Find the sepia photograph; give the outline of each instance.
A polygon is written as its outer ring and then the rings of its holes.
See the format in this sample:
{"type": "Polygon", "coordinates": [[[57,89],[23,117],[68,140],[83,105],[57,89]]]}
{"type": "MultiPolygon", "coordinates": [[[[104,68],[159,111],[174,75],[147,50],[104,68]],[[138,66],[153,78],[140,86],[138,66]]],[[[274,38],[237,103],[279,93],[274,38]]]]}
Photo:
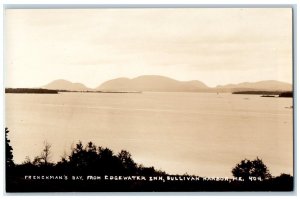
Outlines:
{"type": "Polygon", "coordinates": [[[5,189],[7,193],[50,192],[269,192],[294,192],[294,131],[293,52],[294,10],[292,6],[278,7],[244,7],[145,7],[47,8],[4,8],[4,86],[5,176],[5,189]]]}

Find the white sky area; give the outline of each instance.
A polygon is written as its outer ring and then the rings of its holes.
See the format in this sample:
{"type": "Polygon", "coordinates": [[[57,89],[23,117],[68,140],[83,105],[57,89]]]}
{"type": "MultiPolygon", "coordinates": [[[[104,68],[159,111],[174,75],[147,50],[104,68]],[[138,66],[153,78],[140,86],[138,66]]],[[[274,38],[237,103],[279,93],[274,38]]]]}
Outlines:
{"type": "Polygon", "coordinates": [[[74,82],[80,82],[93,88],[110,79],[121,77],[133,78],[142,75],[160,75],[179,80],[199,80],[211,87],[230,83],[251,82],[263,80],[277,80],[292,83],[292,10],[288,8],[167,8],[158,9],[144,8],[140,9],[5,9],[5,50],[5,87],[39,87],[57,79],[64,79],[74,82]]]}

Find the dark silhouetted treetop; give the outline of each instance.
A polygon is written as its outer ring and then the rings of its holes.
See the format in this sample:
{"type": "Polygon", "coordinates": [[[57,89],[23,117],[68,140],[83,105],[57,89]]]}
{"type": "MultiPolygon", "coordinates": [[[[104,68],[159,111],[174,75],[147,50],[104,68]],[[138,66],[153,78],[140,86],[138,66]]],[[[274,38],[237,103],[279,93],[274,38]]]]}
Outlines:
{"type": "Polygon", "coordinates": [[[44,141],[44,148],[40,156],[40,158],[44,165],[48,165],[52,163],[50,163],[51,154],[51,150],[50,152],[51,145],[46,141],[44,141]]]}
{"type": "Polygon", "coordinates": [[[90,142],[84,147],[81,141],[76,146],[76,147],[72,149],[71,153],[67,160],[65,155],[59,163],[55,166],[62,170],[64,169],[68,169],[68,172],[77,173],[88,173],[99,174],[132,175],[144,175],[142,174],[154,175],[163,174],[164,172],[155,170],[154,167],[143,167],[142,165],[138,166],[134,161],[128,151],[123,150],[115,156],[113,151],[108,148],[98,147],[91,142],[90,142]]]}
{"type": "Polygon", "coordinates": [[[251,161],[247,159],[242,160],[242,161],[235,166],[232,170],[232,173],[234,177],[241,177],[246,181],[250,180],[249,179],[249,177],[254,177],[258,178],[259,177],[263,180],[271,178],[271,174],[270,174],[268,169],[266,165],[264,164],[262,160],[257,157],[255,160],[251,161]]]}
{"type": "Polygon", "coordinates": [[[118,157],[120,160],[122,164],[128,172],[133,172],[137,170],[137,165],[133,160],[131,157],[131,155],[128,151],[124,150],[120,150],[122,151],[118,154],[118,157]]]}
{"type": "Polygon", "coordinates": [[[42,151],[39,156],[35,156],[32,162],[31,162],[29,157],[27,157],[27,161],[26,162],[27,164],[31,163],[32,165],[41,167],[42,166],[53,166],[54,164],[55,163],[51,163],[50,159],[51,157],[51,153],[50,148],[51,150],[51,145],[46,141],[44,141],[44,147],[42,151]]]}

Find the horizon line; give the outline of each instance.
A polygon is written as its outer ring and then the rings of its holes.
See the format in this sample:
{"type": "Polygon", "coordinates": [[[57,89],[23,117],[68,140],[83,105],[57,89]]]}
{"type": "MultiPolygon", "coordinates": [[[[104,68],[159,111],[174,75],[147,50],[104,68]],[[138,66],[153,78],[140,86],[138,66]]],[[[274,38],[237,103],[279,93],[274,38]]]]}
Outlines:
{"type": "Polygon", "coordinates": [[[271,79],[265,79],[254,81],[253,81],[233,82],[221,84],[217,84],[214,86],[210,86],[204,82],[198,79],[181,80],[173,78],[168,76],[153,74],[148,74],[144,75],[141,75],[133,77],[133,78],[122,76],[105,80],[93,87],[88,86],[83,82],[74,81],[70,81],[70,79],[60,78],[55,79],[49,82],[38,86],[24,87],[16,87],[6,86],[3,88],[41,88],[55,81],[56,81],[60,80],[69,82],[73,84],[81,84],[88,88],[89,89],[94,89],[100,86],[104,83],[108,81],[109,81],[122,78],[128,79],[130,80],[145,76],[155,76],[162,77],[170,79],[181,82],[198,81],[204,84],[209,88],[214,88],[222,86],[233,85],[247,83],[254,83],[266,81],[275,81],[290,84],[293,86],[294,84],[294,80],[291,81],[293,82],[279,80],[271,79]]]}

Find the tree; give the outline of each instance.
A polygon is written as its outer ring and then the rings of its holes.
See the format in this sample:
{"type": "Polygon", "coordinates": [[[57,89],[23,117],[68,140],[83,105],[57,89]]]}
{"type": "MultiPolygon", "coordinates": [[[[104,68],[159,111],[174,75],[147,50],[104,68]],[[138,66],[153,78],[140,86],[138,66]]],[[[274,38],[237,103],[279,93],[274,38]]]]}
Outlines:
{"type": "Polygon", "coordinates": [[[293,176],[292,176],[289,174],[281,173],[280,176],[275,177],[274,180],[281,182],[292,182],[293,180],[293,176]]]}
{"type": "Polygon", "coordinates": [[[107,148],[105,148],[99,147],[98,149],[100,158],[103,160],[107,160],[113,157],[113,151],[107,148]]]}
{"type": "Polygon", "coordinates": [[[256,177],[261,177],[263,180],[268,179],[272,177],[270,173],[269,174],[269,169],[267,167],[263,162],[262,160],[257,157],[256,159],[252,161],[252,167],[251,176],[256,177]]]}
{"type": "Polygon", "coordinates": [[[92,172],[96,170],[97,163],[99,159],[99,157],[97,153],[97,147],[91,142],[88,143],[84,149],[84,147],[81,141],[79,141],[79,142],[74,149],[73,147],[70,157],[69,155],[69,162],[67,162],[71,165],[72,169],[72,170],[79,171],[84,172],[82,171],[87,171],[92,172]]]}
{"type": "Polygon", "coordinates": [[[6,167],[9,168],[13,167],[14,165],[13,156],[13,152],[12,154],[13,149],[10,145],[9,142],[10,144],[10,140],[8,139],[8,135],[9,131],[8,128],[5,128],[5,141],[6,147],[5,151],[6,155],[6,167]]]}
{"type": "Polygon", "coordinates": [[[86,146],[84,153],[84,159],[87,164],[87,167],[90,169],[94,169],[98,159],[97,149],[96,145],[95,145],[91,142],[89,142],[86,146]]]}
{"type": "Polygon", "coordinates": [[[48,166],[53,164],[50,162],[51,154],[51,150],[50,152],[51,145],[46,141],[44,141],[44,148],[39,156],[34,157],[33,161],[32,162],[33,165],[38,166],[48,166]]]}
{"type": "Polygon", "coordinates": [[[92,152],[96,153],[96,148],[97,148],[91,141],[87,144],[86,149],[87,152],[92,152]]]}
{"type": "Polygon", "coordinates": [[[44,148],[39,158],[40,159],[40,163],[41,161],[44,165],[48,165],[50,164],[51,152],[50,150],[51,146],[47,141],[44,141],[44,148]]]}
{"type": "Polygon", "coordinates": [[[133,160],[131,157],[131,155],[128,151],[124,150],[120,150],[122,151],[118,154],[118,157],[120,160],[123,166],[126,170],[127,172],[132,173],[136,172],[137,170],[137,165],[133,160]]]}
{"type": "Polygon", "coordinates": [[[25,159],[25,161],[23,161],[22,165],[32,164],[31,161],[30,157],[28,156],[26,156],[25,159]]]}
{"type": "Polygon", "coordinates": [[[255,160],[251,161],[247,159],[245,159],[243,160],[232,169],[232,173],[234,177],[242,177],[245,181],[249,181],[250,179],[248,178],[253,177],[259,178],[257,177],[259,177],[263,180],[271,178],[271,174],[270,174],[268,169],[266,165],[264,164],[262,160],[257,157],[255,160]]]}
{"type": "Polygon", "coordinates": [[[76,169],[77,168],[82,168],[86,166],[87,164],[85,162],[85,158],[84,153],[85,155],[85,151],[84,149],[81,141],[80,140],[78,144],[76,144],[76,147],[72,149],[71,155],[69,157],[69,161],[72,166],[76,169]]]}

